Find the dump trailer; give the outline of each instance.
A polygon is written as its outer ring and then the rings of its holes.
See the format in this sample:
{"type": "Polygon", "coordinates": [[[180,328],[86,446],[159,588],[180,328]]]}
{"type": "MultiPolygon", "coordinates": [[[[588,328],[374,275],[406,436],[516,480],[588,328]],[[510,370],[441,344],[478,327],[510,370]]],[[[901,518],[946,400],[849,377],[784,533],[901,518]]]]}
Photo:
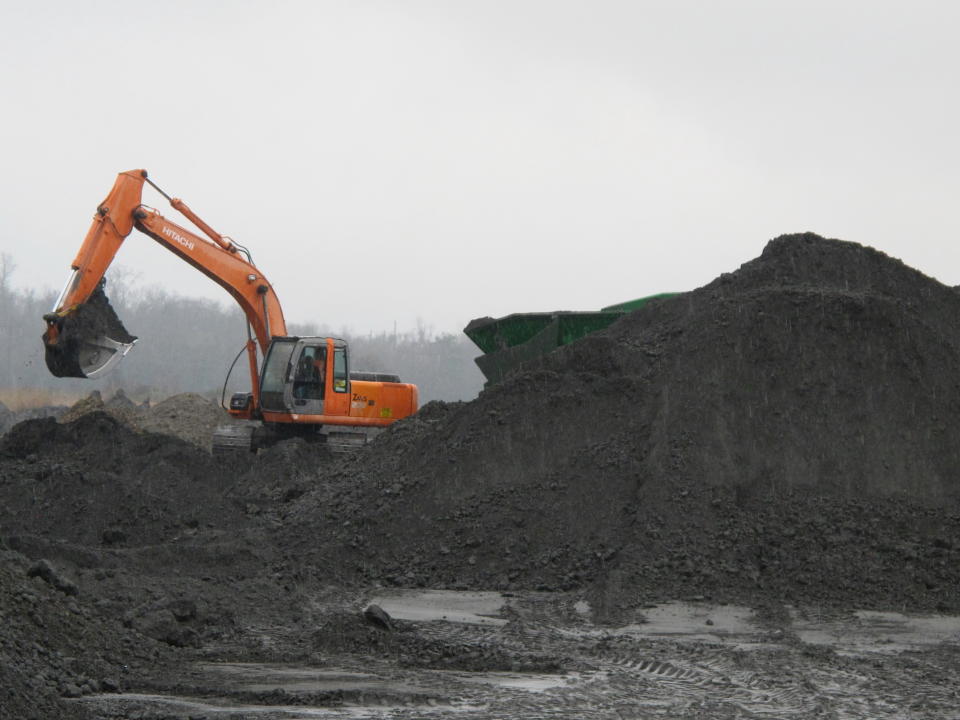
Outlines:
{"type": "Polygon", "coordinates": [[[486,378],[486,385],[495,384],[513,372],[561,346],[571,343],[591,333],[604,329],[627,313],[637,310],[652,300],[671,297],[678,293],[660,293],[605,307],[598,311],[565,311],[522,313],[513,314],[496,319],[489,317],[473,319],[463,331],[484,354],[474,360],[486,378]]]}

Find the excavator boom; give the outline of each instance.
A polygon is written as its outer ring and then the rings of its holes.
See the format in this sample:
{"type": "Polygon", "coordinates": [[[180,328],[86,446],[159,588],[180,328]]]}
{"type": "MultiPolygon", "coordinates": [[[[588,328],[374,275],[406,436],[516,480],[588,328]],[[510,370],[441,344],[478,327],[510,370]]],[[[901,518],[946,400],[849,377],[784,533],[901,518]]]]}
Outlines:
{"type": "MultiPolygon", "coordinates": [[[[206,238],[168,220],[156,210],[141,203],[144,182],[150,182],[146,170],[131,170],[119,174],[111,191],[98,207],[90,228],[71,266],[73,272],[52,312],[43,317],[48,325],[43,337],[47,364],[52,374],[62,377],[93,377],[104,372],[130,350],[137,339],[126,331],[103,292],[103,277],[125,239],[135,227],[227,289],[242,308],[261,350],[265,354],[272,336],[287,334],[281,307],[270,284],[240,247],[217,233],[197,216],[179,199],[169,198],[171,205],[202,230],[206,238]]],[[[258,384],[256,346],[251,339],[248,345],[252,383],[255,391],[258,384]]]]}

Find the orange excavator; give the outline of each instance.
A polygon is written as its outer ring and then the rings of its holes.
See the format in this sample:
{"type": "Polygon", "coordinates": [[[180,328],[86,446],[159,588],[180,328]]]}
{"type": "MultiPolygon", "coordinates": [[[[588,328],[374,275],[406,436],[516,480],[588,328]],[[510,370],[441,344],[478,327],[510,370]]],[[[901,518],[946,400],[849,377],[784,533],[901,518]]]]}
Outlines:
{"type": "Polygon", "coordinates": [[[43,336],[46,363],[53,376],[98,378],[130,351],[138,339],[127,332],[104,294],[104,275],[126,237],[136,228],[225,288],[242,308],[247,320],[246,351],[250,374],[251,392],[234,393],[227,412],[237,420],[258,421],[229,423],[219,427],[213,438],[213,452],[255,450],[292,435],[323,439],[343,448],[364,442],[369,435],[418,410],[417,386],[402,382],[393,374],[351,372],[347,342],[337,338],[289,336],[280,303],[272,286],[253,263],[249,250],[215,231],[178,198],[171,198],[152,182],[144,169],[121,172],[106,199],[98,207],[91,226],[71,266],[73,271],[52,312],[43,316],[47,326],[43,336]],[[162,194],[203,236],[176,224],[140,201],[145,182],[162,194]]]}

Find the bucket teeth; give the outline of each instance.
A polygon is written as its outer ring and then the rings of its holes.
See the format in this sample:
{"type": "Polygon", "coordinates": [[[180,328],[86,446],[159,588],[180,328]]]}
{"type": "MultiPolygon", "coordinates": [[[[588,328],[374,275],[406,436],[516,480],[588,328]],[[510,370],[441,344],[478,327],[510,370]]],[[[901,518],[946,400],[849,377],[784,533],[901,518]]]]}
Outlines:
{"type": "Polygon", "coordinates": [[[43,337],[45,349],[45,361],[50,372],[56,377],[79,377],[92,378],[107,371],[132,348],[137,339],[127,332],[109,302],[100,284],[87,301],[67,313],[47,316],[48,328],[43,337]]]}

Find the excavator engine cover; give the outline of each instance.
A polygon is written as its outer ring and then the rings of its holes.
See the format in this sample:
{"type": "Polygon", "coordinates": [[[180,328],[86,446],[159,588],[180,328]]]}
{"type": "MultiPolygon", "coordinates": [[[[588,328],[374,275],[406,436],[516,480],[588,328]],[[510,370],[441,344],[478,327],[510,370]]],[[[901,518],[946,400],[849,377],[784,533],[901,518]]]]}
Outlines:
{"type": "Polygon", "coordinates": [[[54,376],[92,378],[104,372],[123,357],[133,346],[137,338],[128,333],[107,299],[101,283],[85,302],[64,314],[51,313],[45,316],[49,326],[43,336],[46,366],[54,376]]]}

